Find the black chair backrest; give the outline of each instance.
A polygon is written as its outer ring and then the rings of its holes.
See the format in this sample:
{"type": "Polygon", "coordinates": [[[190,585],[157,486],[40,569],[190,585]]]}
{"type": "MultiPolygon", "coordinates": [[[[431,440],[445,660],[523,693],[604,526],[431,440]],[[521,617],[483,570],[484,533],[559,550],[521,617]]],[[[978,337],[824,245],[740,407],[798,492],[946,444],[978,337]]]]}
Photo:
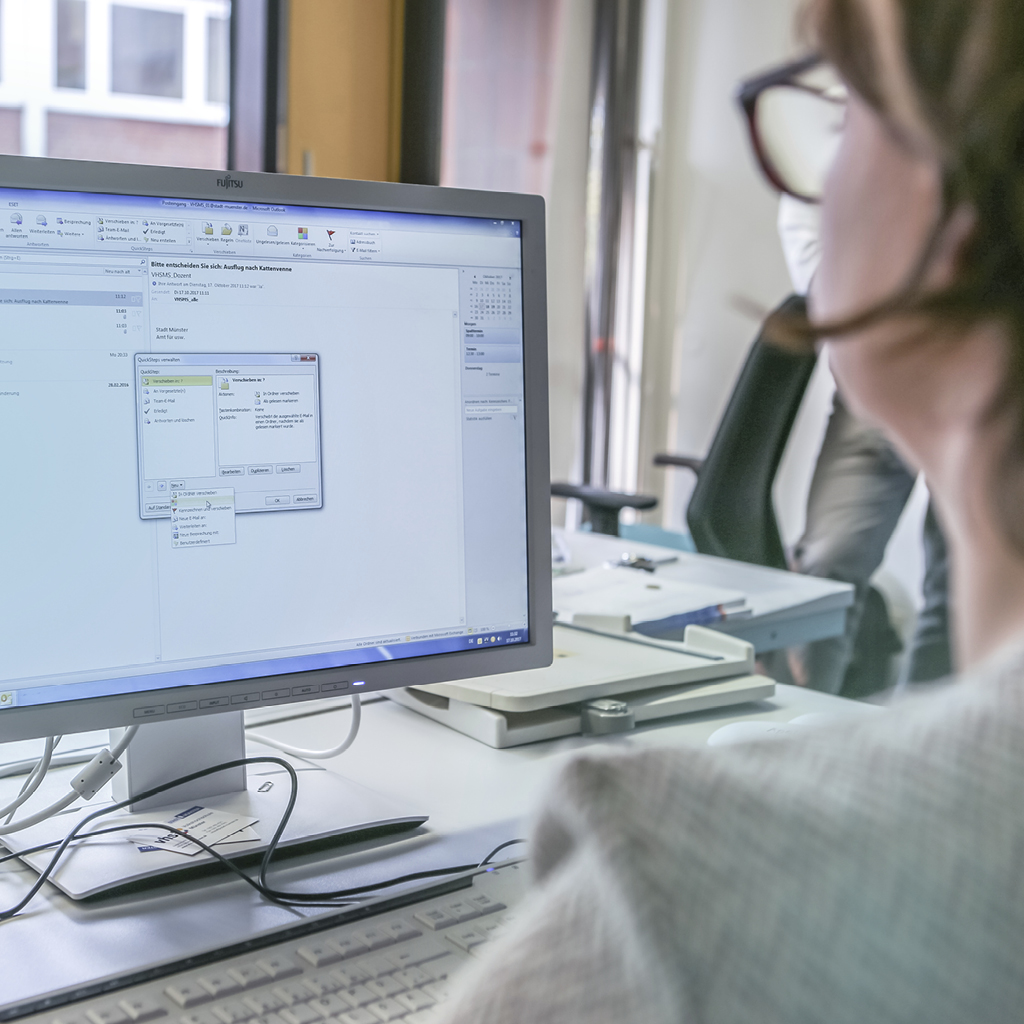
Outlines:
{"type": "MultiPolygon", "coordinates": [[[[772,487],[790,432],[817,360],[813,354],[792,354],[765,341],[763,331],[753,343],[701,469],[687,511],[687,522],[698,552],[779,568],[787,567],[772,500],[772,487]]],[[[804,299],[793,295],[780,306],[778,312],[798,313],[805,309],[804,299]]]]}

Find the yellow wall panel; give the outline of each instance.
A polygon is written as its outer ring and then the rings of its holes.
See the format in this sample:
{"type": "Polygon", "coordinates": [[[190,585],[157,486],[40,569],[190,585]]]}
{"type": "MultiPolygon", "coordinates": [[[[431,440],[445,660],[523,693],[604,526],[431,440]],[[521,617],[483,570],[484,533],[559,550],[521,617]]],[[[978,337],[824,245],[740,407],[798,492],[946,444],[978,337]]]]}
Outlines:
{"type": "Polygon", "coordinates": [[[381,180],[397,180],[400,163],[401,83],[404,0],[291,0],[289,9],[287,80],[286,162],[288,173],[381,180]]]}

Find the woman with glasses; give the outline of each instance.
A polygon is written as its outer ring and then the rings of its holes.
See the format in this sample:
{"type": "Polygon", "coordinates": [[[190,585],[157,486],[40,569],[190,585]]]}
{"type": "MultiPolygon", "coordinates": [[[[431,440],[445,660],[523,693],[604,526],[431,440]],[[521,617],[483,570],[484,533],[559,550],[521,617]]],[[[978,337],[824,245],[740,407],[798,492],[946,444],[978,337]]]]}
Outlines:
{"type": "MultiPolygon", "coordinates": [[[[699,750],[656,750],[578,758],[566,768],[535,825],[532,861],[539,885],[510,931],[464,984],[446,1021],[785,1022],[1007,1022],[1021,1019],[1024,1002],[1024,496],[1024,17],[1019,0],[815,0],[808,15],[814,41],[849,93],[833,158],[822,165],[822,254],[806,321],[779,319],[774,330],[791,345],[829,339],[832,369],[855,414],[883,425],[905,458],[924,472],[949,545],[958,684],[903,703],[860,723],[810,732],[805,737],[699,750]]],[[[781,186],[810,196],[809,181],[793,180],[761,134],[759,157],[781,186]]],[[[778,84],[819,66],[778,72],[778,84]]]]}

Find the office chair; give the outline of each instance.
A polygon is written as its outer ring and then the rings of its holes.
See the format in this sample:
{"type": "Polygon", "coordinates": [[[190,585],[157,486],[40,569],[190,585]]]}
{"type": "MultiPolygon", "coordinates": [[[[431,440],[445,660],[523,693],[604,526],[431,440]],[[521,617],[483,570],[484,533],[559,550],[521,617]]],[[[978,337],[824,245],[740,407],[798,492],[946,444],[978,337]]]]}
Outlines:
{"type": "Polygon", "coordinates": [[[656,497],[648,495],[630,494],[609,491],[587,485],[574,485],[566,483],[552,482],[551,487],[551,496],[581,500],[586,510],[592,532],[615,536],[619,536],[619,515],[622,509],[628,507],[640,510],[649,510],[655,508],[658,502],[656,497]]]}
{"type": "MultiPolygon", "coordinates": [[[[788,568],[772,501],[772,486],[794,422],[816,362],[815,354],[797,354],[778,348],[765,339],[763,328],[751,347],[705,459],[672,454],[655,455],[654,465],[687,468],[698,477],[687,511],[687,524],[698,552],[783,569],[788,568]]],[[[802,313],[806,308],[804,298],[793,295],[778,307],[777,313],[802,313]]]]}

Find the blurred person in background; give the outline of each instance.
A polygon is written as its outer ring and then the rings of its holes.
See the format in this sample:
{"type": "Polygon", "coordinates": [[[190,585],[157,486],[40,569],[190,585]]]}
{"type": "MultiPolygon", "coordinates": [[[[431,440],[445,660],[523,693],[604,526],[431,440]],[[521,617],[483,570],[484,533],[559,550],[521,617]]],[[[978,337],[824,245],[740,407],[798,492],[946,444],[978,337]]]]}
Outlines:
{"type": "MultiPolygon", "coordinates": [[[[789,666],[795,683],[830,693],[857,697],[884,689],[890,684],[884,673],[892,634],[884,602],[870,591],[872,576],[882,563],[887,546],[916,483],[917,472],[904,461],[880,427],[853,416],[837,388],[830,417],[816,464],[808,497],[804,532],[791,554],[793,570],[855,585],[855,603],[848,609],[844,633],[790,651],[789,666]],[[855,677],[847,676],[856,658],[855,677]]],[[[945,543],[933,508],[929,503],[923,530],[925,569],[922,587],[923,603],[900,673],[899,683],[923,683],[945,678],[951,671],[948,619],[948,569],[945,543]]],[[[795,292],[806,296],[821,255],[819,206],[782,194],[779,210],[779,235],[795,292]]]]}
{"type": "MultiPolygon", "coordinates": [[[[776,323],[778,333],[807,343],[829,338],[831,367],[853,414],[883,426],[903,457],[924,472],[949,546],[959,685],[934,689],[876,714],[790,738],[711,748],[588,753],[567,765],[536,822],[530,856],[538,884],[508,932],[461,983],[442,1019],[449,1022],[684,1022],[982,1024],[1020,1019],[1024,998],[1024,890],[1024,462],[1024,17],[1018,0],[814,0],[808,22],[813,42],[849,88],[840,146],[823,190],[821,263],[812,288],[810,320],[776,323]]],[[[778,88],[802,72],[792,67],[778,71],[778,88]]]]}

